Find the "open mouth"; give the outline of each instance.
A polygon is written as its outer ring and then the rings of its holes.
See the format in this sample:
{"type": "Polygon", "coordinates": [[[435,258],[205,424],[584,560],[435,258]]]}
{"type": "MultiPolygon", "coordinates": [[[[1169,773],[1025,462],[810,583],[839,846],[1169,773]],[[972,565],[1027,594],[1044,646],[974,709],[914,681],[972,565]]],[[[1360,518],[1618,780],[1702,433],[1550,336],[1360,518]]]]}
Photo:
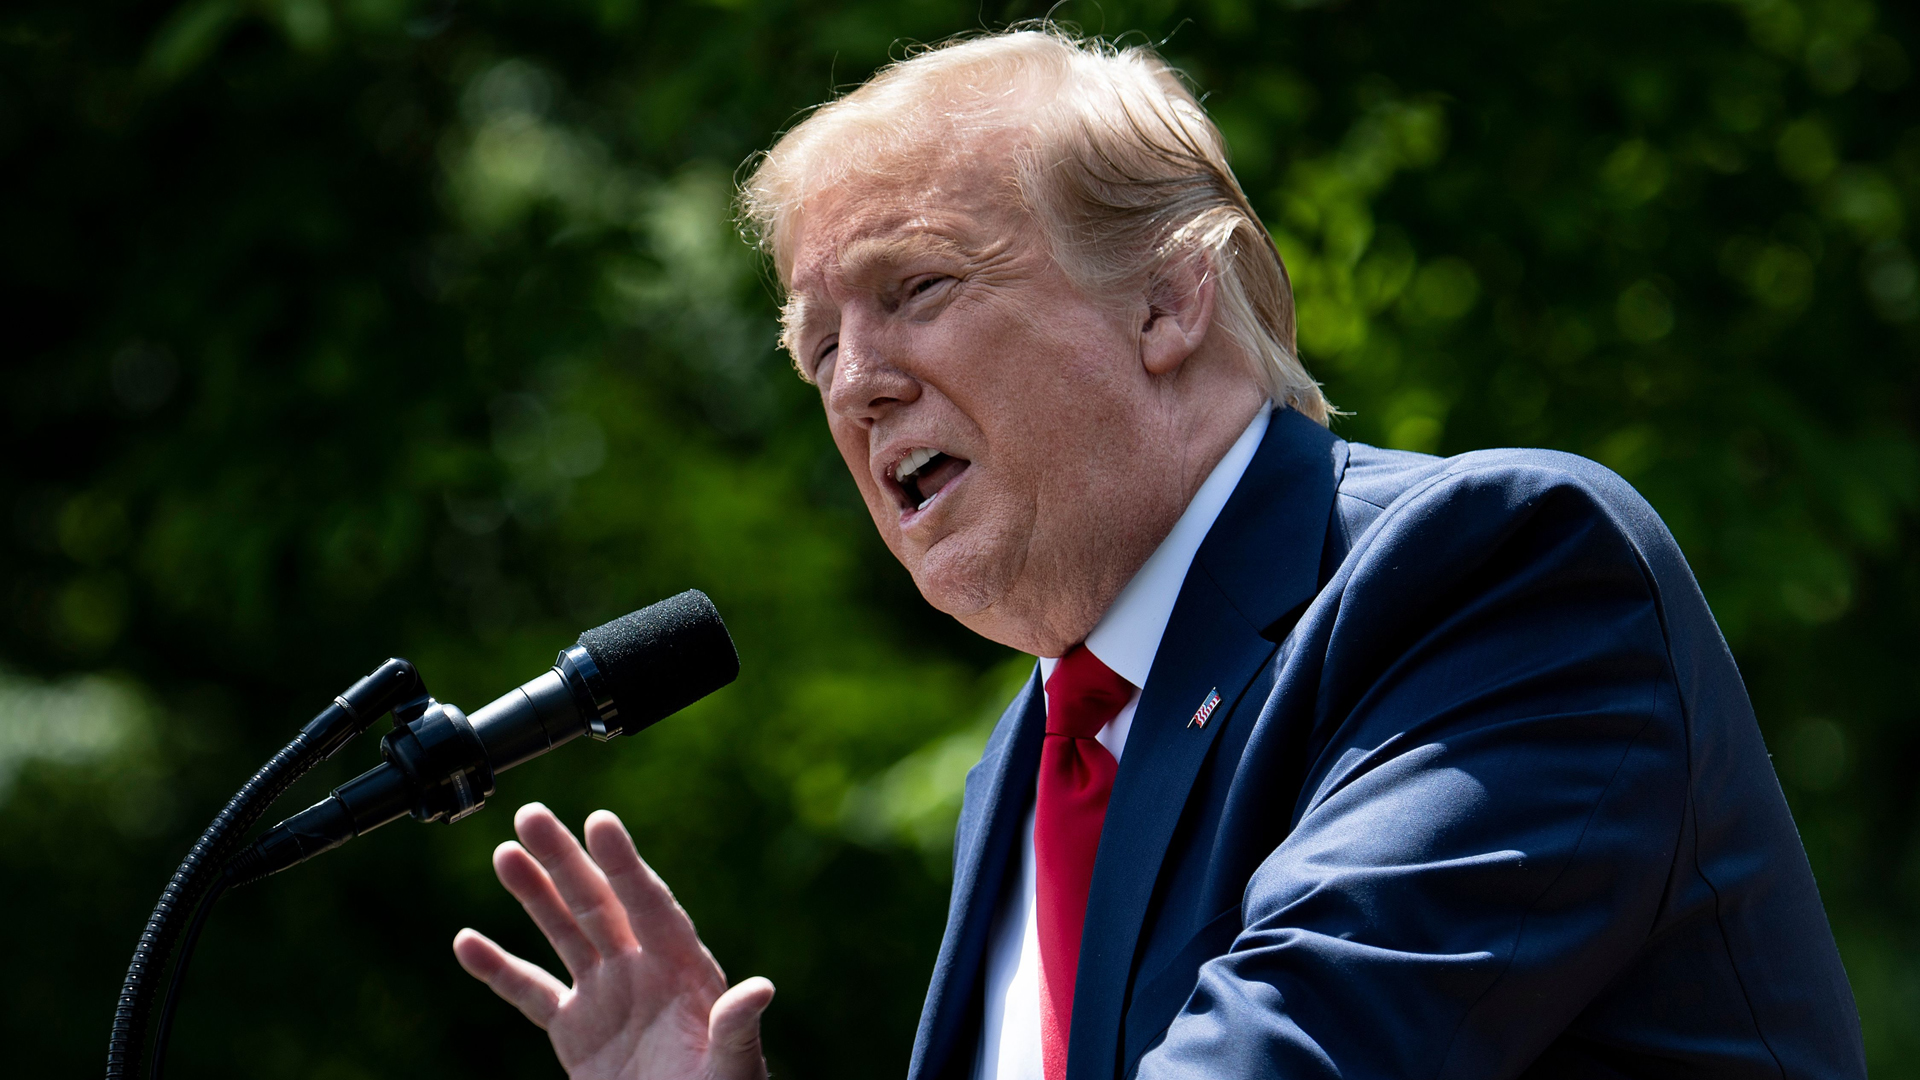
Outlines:
{"type": "Polygon", "coordinates": [[[888,471],[897,488],[895,494],[905,512],[924,510],[937,496],[969,467],[970,462],[931,448],[922,447],[911,450],[888,471]]]}

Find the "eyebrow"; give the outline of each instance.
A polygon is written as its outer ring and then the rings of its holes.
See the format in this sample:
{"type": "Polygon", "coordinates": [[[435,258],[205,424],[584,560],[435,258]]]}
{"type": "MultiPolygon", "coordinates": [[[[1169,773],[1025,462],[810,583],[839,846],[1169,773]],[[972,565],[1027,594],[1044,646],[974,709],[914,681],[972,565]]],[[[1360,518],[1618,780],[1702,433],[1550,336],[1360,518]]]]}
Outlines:
{"type": "Polygon", "coordinates": [[[949,236],[938,232],[917,230],[903,235],[856,239],[840,251],[836,262],[843,276],[856,279],[870,276],[915,258],[933,255],[966,260],[973,252],[949,236]]]}
{"type": "Polygon", "coordinates": [[[806,298],[798,293],[790,293],[782,305],[779,316],[781,345],[788,353],[797,372],[805,382],[814,383],[814,378],[802,358],[800,334],[808,319],[806,298]]]}

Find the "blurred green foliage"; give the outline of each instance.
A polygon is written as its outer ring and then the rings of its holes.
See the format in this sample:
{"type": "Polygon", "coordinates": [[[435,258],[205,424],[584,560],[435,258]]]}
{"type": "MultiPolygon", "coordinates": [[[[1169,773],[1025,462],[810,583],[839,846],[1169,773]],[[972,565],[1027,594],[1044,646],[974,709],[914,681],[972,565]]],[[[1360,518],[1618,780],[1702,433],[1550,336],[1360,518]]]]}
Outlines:
{"type": "MultiPolygon", "coordinates": [[[[924,0],[548,1],[274,0],[69,4],[22,0],[0,14],[0,247],[6,294],[0,710],[0,1031],[20,1075],[78,1075],[98,1066],[125,957],[171,866],[233,787],[330,696],[392,653],[412,657],[441,698],[473,707],[537,671],[581,628],[694,584],[726,612],[746,665],[739,684],[631,741],[572,747],[503,777],[494,808],[452,829],[399,825],[222,902],[197,960],[174,1046],[182,1075],[308,1077],[555,1075],[544,1037],[456,970],[447,943],[467,923],[548,956],[487,866],[517,800],[620,811],[735,977],[763,972],[781,987],[766,1036],[780,1076],[883,1076],[901,1072],[941,924],[957,785],[1025,665],[927,609],[874,536],[806,388],[775,352],[771,287],[729,223],[732,172],[802,110],[918,42],[1046,13],[1041,5],[924,0]]],[[[1920,1076],[1920,813],[1915,798],[1920,449],[1914,414],[1920,295],[1912,219],[1920,208],[1920,130],[1911,11],[1869,0],[1351,1],[1108,0],[1053,9],[1092,32],[1159,41],[1200,87],[1295,275],[1305,355],[1344,409],[1344,436],[1425,451],[1536,443],[1596,456],[1647,492],[1680,538],[1742,663],[1849,966],[1878,1075],[1920,1076]]],[[[362,744],[305,780],[286,803],[300,806],[374,759],[362,744]]]]}

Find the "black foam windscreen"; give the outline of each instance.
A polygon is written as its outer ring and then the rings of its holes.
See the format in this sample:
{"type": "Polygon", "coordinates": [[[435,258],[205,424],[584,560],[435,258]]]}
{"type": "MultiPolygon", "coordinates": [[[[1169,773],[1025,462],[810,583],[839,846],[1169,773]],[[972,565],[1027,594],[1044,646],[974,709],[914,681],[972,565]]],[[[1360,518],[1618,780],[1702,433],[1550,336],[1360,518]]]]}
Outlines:
{"type": "Polygon", "coordinates": [[[738,655],[722,619],[710,599],[700,590],[689,590],[581,634],[577,643],[586,649],[600,671],[618,709],[624,732],[630,735],[732,682],[739,673],[738,655]]]}

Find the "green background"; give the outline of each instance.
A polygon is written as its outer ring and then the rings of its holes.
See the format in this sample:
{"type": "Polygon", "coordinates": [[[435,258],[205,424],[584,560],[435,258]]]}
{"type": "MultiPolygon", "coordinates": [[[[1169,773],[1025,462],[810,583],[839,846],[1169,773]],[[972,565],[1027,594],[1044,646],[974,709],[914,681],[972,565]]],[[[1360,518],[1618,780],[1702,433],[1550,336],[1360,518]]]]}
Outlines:
{"type": "MultiPolygon", "coordinates": [[[[942,922],[958,783],[1023,665],[927,608],[875,537],[807,389],[775,353],[772,288],[729,221],[732,175],[802,110],[920,42],[1046,13],[1042,5],[943,0],[409,3],[404,0],[195,0],[186,4],[22,1],[0,14],[0,262],[6,311],[0,396],[0,1043],[17,1075],[81,1075],[98,1068],[125,959],[169,870],[228,793],[322,703],[390,654],[413,658],[438,696],[472,708],[540,670],[580,629],[694,584],[711,592],[733,628],[745,665],[739,684],[633,740],[573,746],[503,777],[494,806],[453,828],[401,824],[222,902],[195,965],[175,1042],[176,1075],[322,1078],[556,1075],[544,1037],[454,966],[447,943],[466,924],[550,959],[487,866],[519,800],[544,799],[574,822],[599,805],[621,812],[735,978],[761,972],[780,986],[765,1036],[779,1076],[900,1075],[942,922]]],[[[1739,658],[1846,958],[1878,1075],[1920,1076],[1920,811],[1915,801],[1920,450],[1914,415],[1920,279],[1911,245],[1920,184],[1912,14],[1871,0],[1100,2],[1055,9],[1091,32],[1160,42],[1203,92],[1297,281],[1304,353],[1359,440],[1444,452],[1527,443],[1596,456],[1641,487],[1678,535],[1739,658]]],[[[375,760],[362,743],[300,784],[289,810],[375,760]]]]}

